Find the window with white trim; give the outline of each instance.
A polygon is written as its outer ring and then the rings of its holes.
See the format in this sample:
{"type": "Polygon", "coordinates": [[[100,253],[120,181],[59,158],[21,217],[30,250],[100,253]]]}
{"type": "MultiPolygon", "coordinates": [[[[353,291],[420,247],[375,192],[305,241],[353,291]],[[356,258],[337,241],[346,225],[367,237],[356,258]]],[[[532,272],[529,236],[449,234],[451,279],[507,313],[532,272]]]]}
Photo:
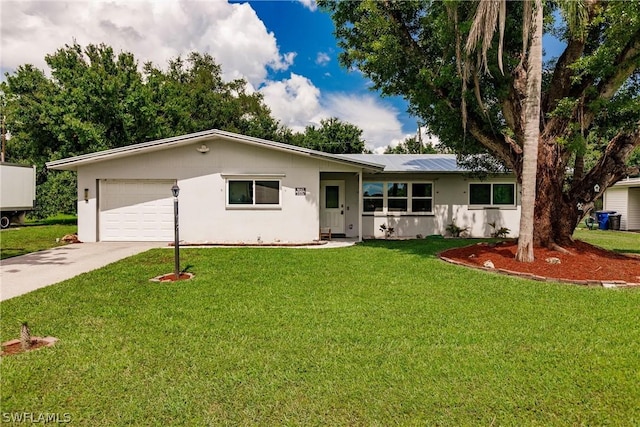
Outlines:
{"type": "Polygon", "coordinates": [[[231,207],[276,207],[280,206],[281,200],[281,184],[279,180],[257,179],[229,179],[227,182],[227,205],[231,207]]]}
{"type": "Polygon", "coordinates": [[[516,202],[516,190],[515,183],[469,183],[469,205],[474,206],[515,206],[516,202]]]}
{"type": "Polygon", "coordinates": [[[398,214],[431,214],[433,211],[433,183],[429,182],[363,182],[363,212],[366,214],[372,214],[376,212],[398,214]]]}

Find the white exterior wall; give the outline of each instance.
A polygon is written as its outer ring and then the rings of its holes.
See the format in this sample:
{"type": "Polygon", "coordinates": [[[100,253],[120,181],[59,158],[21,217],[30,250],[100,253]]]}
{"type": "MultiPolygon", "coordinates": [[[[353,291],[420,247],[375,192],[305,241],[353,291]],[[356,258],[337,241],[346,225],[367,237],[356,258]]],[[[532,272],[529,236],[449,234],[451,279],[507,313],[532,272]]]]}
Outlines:
{"type": "MultiPolygon", "coordinates": [[[[516,206],[512,207],[490,208],[492,209],[470,207],[468,203],[469,197],[469,183],[479,183],[479,180],[470,179],[458,174],[437,175],[423,174],[408,174],[400,175],[383,174],[372,176],[366,176],[364,181],[388,182],[433,181],[433,215],[405,215],[397,213],[376,213],[363,215],[363,238],[382,238],[385,234],[379,229],[382,224],[394,228],[394,237],[415,237],[419,234],[426,236],[436,234],[445,236],[447,226],[454,221],[456,225],[463,228],[467,226],[470,237],[489,237],[494,230],[489,224],[495,222],[497,227],[506,227],[510,229],[509,237],[517,237],[519,232],[520,212],[520,186],[516,185],[516,206]]],[[[515,177],[493,178],[482,182],[515,183],[515,177]]]]}
{"type": "Polygon", "coordinates": [[[626,227],[625,230],[640,230],[640,187],[633,187],[628,189],[628,200],[627,219],[625,223],[626,227]]]}
{"type": "Polygon", "coordinates": [[[287,242],[309,242],[318,238],[320,171],[349,172],[354,176],[361,169],[342,164],[234,142],[216,140],[205,142],[211,151],[203,154],[195,149],[201,145],[201,141],[191,145],[140,154],[134,156],[100,162],[78,168],[78,218],[79,239],[86,242],[99,241],[98,230],[99,213],[97,204],[99,180],[108,179],[167,179],[176,180],[179,187],[180,239],[192,243],[255,243],[259,240],[264,243],[287,242]],[[252,174],[259,179],[276,179],[281,181],[281,207],[268,209],[226,207],[226,179],[232,176],[236,179],[250,179],[252,174]],[[306,196],[296,196],[296,187],[306,187],[306,196]],[[89,188],[88,201],[84,199],[84,188],[89,188]]]}
{"type": "Polygon", "coordinates": [[[603,202],[603,210],[614,211],[621,215],[620,228],[622,230],[628,230],[628,200],[629,188],[625,187],[615,187],[615,186],[606,190],[603,202]]]}

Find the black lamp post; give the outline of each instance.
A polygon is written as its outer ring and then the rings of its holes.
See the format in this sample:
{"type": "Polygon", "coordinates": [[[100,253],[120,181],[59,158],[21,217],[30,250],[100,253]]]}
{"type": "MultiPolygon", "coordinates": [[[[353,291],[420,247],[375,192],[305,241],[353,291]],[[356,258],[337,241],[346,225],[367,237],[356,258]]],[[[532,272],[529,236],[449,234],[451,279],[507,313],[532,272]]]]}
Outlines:
{"type": "Polygon", "coordinates": [[[176,280],[179,280],[180,265],[179,254],[179,227],[178,204],[178,197],[180,189],[177,184],[174,184],[171,189],[174,199],[174,222],[175,230],[174,234],[175,262],[175,266],[174,271],[176,280]]]}

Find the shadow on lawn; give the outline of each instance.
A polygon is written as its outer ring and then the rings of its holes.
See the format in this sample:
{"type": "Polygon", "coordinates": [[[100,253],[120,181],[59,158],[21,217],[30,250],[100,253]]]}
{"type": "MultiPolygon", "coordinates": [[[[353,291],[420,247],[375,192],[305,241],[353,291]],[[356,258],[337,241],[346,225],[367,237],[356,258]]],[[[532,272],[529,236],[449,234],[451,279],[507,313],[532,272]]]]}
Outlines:
{"type": "Polygon", "coordinates": [[[441,236],[429,236],[423,239],[397,240],[367,240],[362,243],[363,246],[378,248],[382,248],[395,251],[400,251],[431,258],[436,258],[440,252],[457,247],[468,246],[482,242],[500,241],[495,239],[479,239],[457,238],[445,238],[441,236]]]}

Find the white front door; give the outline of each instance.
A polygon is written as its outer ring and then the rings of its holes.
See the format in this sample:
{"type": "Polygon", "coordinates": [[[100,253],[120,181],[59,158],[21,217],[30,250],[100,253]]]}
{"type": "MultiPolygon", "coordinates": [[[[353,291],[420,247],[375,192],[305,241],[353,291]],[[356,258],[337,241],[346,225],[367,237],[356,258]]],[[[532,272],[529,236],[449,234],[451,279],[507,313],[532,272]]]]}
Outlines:
{"type": "Polygon", "coordinates": [[[345,234],[345,181],[341,180],[327,180],[321,182],[321,195],[320,218],[320,228],[331,228],[331,234],[345,234]]]}

